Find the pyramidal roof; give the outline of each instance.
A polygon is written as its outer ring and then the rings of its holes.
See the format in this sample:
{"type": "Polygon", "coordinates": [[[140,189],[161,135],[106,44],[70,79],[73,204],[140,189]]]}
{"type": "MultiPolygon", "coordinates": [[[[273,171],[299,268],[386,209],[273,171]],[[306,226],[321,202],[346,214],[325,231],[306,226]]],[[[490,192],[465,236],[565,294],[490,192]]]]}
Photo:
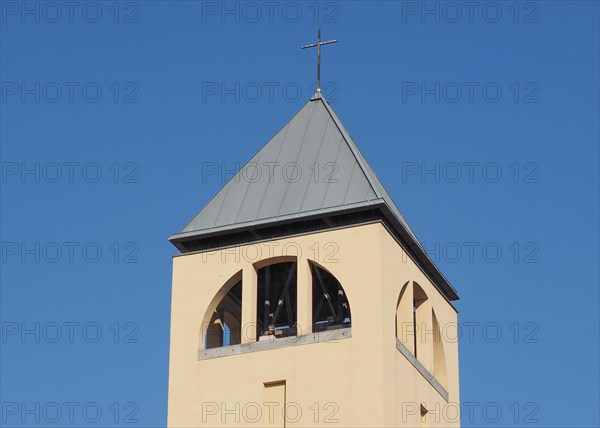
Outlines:
{"type": "Polygon", "coordinates": [[[206,244],[198,246],[188,244],[194,242],[209,242],[212,247],[219,246],[218,241],[232,243],[223,239],[226,235],[236,235],[241,242],[245,233],[255,240],[263,238],[263,230],[272,231],[275,226],[287,227],[291,224],[321,220],[327,225],[334,226],[332,219],[344,215],[369,212],[380,212],[410,254],[449,300],[458,300],[458,295],[428,256],[416,236],[333,110],[322,94],[318,92],[219,192],[179,233],[170,237],[170,241],[179,249],[183,251],[206,248],[206,244]]]}

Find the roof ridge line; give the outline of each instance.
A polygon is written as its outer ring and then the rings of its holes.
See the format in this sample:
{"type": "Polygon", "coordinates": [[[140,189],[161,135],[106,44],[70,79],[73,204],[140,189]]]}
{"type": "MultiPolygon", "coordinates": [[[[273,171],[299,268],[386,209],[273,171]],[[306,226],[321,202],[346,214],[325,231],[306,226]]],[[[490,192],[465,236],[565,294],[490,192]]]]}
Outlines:
{"type": "MultiPolygon", "coordinates": [[[[242,173],[243,167],[247,165],[251,160],[259,154],[264,146],[261,146],[240,168],[232,178],[226,182],[216,194],[206,202],[203,208],[181,229],[184,230],[193,223],[195,219],[199,217],[206,208],[222,193],[230,182],[235,179],[238,174],[242,173]]],[[[300,113],[306,106],[305,103],[291,118],[287,120],[283,126],[274,134],[272,136],[268,141],[270,141],[274,138],[290,124],[300,113]]],[[[219,207],[219,212],[220,214],[221,207],[219,207]]],[[[218,214],[216,218],[218,220],[218,214]]]]}
{"type": "Polygon", "coordinates": [[[315,99],[320,99],[342,135],[343,138],[357,162],[368,182],[376,196],[380,199],[384,199],[383,194],[382,196],[373,182],[372,178],[363,164],[363,160],[366,161],[360,152],[356,144],[351,137],[349,133],[329,103],[323,95],[321,95],[315,99]]]}
{"type": "Polygon", "coordinates": [[[345,127],[325,97],[321,94],[317,99],[320,99],[340,131],[344,140],[354,156],[368,182],[378,199],[382,199],[392,212],[396,211],[400,221],[407,230],[412,236],[417,244],[424,250],[422,245],[400,210],[377,176],[374,170],[369,164],[345,127]],[[373,180],[375,179],[381,187],[381,192],[373,180]],[[370,176],[372,173],[375,177],[370,176]],[[371,173],[368,173],[368,169],[371,173]]]}

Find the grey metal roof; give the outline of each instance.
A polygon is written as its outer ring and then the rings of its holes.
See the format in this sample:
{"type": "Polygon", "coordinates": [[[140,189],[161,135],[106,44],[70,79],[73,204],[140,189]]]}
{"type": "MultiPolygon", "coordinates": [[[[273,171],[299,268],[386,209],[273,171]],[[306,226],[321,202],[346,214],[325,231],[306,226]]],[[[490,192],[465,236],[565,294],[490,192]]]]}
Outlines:
{"type": "Polygon", "coordinates": [[[454,290],[429,258],[416,236],[339,119],[329,104],[321,94],[317,93],[219,192],[179,233],[169,237],[172,242],[231,232],[241,229],[282,223],[327,214],[370,208],[380,209],[403,239],[434,278],[434,282],[442,282],[450,300],[458,299],[454,290]]]}

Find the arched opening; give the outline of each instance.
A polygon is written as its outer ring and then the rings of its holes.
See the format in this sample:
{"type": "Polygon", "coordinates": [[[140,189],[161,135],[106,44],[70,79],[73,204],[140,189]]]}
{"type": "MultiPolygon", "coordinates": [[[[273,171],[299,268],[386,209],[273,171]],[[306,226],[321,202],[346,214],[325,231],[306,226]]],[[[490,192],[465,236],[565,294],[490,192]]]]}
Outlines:
{"type": "Polygon", "coordinates": [[[268,336],[273,335],[277,337],[293,336],[297,334],[297,263],[293,261],[266,265],[257,270],[257,341],[262,336],[268,336]]]}
{"type": "Polygon", "coordinates": [[[412,280],[404,284],[397,303],[396,314],[396,337],[419,361],[423,367],[433,375],[442,387],[446,388],[447,380],[447,371],[443,337],[441,328],[431,302],[424,290],[419,284],[412,280]]]}
{"type": "Polygon", "coordinates": [[[447,384],[447,370],[446,363],[443,340],[440,327],[434,310],[432,310],[432,320],[434,333],[433,358],[433,374],[437,381],[446,389],[447,384]]]}
{"type": "Polygon", "coordinates": [[[409,351],[417,358],[420,350],[424,352],[429,322],[429,315],[427,301],[427,296],[423,289],[415,281],[409,281],[404,284],[397,302],[396,313],[396,336],[409,351]]]}
{"type": "Polygon", "coordinates": [[[242,300],[242,282],[240,278],[228,288],[226,283],[226,285],[215,298],[219,298],[219,294],[224,294],[212,312],[206,328],[206,333],[204,337],[204,348],[207,349],[239,344],[241,343],[241,322],[242,300]],[[225,293],[225,289],[229,288],[225,293]]]}
{"type": "Polygon", "coordinates": [[[427,334],[428,318],[429,315],[425,303],[427,300],[427,296],[422,288],[417,283],[413,281],[413,302],[412,309],[414,328],[414,356],[418,358],[419,356],[419,351],[421,347],[425,348],[425,344],[428,338],[427,334]]]}
{"type": "Polygon", "coordinates": [[[351,325],[351,314],[349,302],[345,292],[339,281],[329,272],[313,263],[310,263],[312,278],[312,304],[313,306],[312,315],[313,332],[350,327],[351,325]]]}
{"type": "Polygon", "coordinates": [[[397,302],[396,311],[396,337],[414,356],[415,350],[414,342],[415,333],[415,329],[413,311],[414,306],[413,297],[413,289],[411,281],[404,283],[397,302]]]}

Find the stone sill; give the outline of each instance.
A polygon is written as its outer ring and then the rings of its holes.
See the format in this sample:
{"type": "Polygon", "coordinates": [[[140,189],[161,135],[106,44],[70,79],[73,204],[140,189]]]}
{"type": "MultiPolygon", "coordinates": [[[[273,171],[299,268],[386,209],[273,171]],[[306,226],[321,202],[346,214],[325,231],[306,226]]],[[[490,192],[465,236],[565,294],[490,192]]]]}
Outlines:
{"type": "Polygon", "coordinates": [[[445,400],[447,402],[449,402],[449,395],[447,391],[441,386],[433,376],[414,356],[399,339],[396,339],[396,347],[419,372],[434,388],[445,400]]]}
{"type": "Polygon", "coordinates": [[[351,337],[351,327],[341,329],[329,330],[298,336],[291,336],[282,338],[278,338],[269,335],[269,339],[255,342],[201,350],[199,351],[198,360],[204,360],[248,353],[297,346],[319,343],[334,343],[342,339],[346,339],[351,337]]]}

